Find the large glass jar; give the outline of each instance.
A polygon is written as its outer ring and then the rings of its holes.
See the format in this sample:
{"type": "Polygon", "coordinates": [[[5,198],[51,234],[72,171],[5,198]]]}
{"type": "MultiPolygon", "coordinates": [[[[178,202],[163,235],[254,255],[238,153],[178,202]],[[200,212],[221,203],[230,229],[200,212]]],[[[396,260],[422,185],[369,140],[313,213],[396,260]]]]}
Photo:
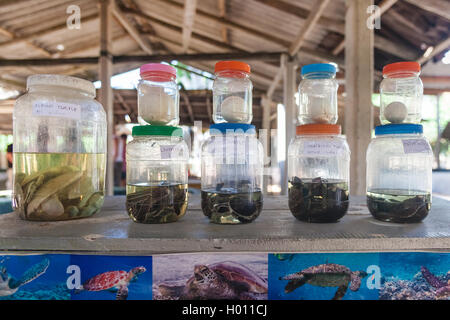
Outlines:
{"type": "Polygon", "coordinates": [[[420,73],[420,65],[416,62],[400,62],[387,65],[383,68],[383,79],[380,85],[381,108],[380,111],[380,120],[382,124],[397,123],[420,123],[422,117],[421,113],[423,92],[423,84],[419,77],[420,73]]]}
{"type": "Polygon", "coordinates": [[[431,207],[432,173],[433,155],[429,144],[422,134],[423,129],[421,125],[413,124],[394,124],[375,127],[375,137],[370,143],[367,152],[367,204],[372,215],[379,220],[396,222],[400,223],[419,222],[427,216],[431,207]]]}
{"type": "Polygon", "coordinates": [[[138,112],[139,116],[145,123],[153,125],[163,125],[176,126],[179,122],[179,93],[178,86],[176,82],[176,69],[169,65],[154,63],[142,65],[140,71],[141,80],[140,80],[137,88],[138,92],[138,112]]]}
{"type": "Polygon", "coordinates": [[[202,208],[203,212],[213,223],[224,224],[236,224],[252,222],[259,216],[263,205],[262,185],[263,167],[263,152],[262,145],[257,138],[254,125],[240,124],[223,123],[210,126],[210,137],[202,144],[202,175],[201,180],[202,208]]]}
{"type": "Polygon", "coordinates": [[[289,186],[288,193],[289,207],[291,212],[298,220],[308,222],[335,222],[345,215],[349,206],[349,184],[350,152],[347,142],[341,134],[341,129],[340,125],[324,124],[309,124],[296,127],[297,134],[288,147],[288,182],[289,186]]]}
{"type": "Polygon", "coordinates": [[[104,199],[107,135],[106,115],[102,105],[95,100],[95,88],[91,82],[70,76],[40,74],[27,77],[27,92],[17,100],[13,111],[14,151],[13,169],[14,173],[14,188],[13,203],[14,209],[24,220],[65,220],[91,216],[101,208],[104,199]]]}
{"type": "Polygon", "coordinates": [[[135,126],[132,130],[133,140],[127,144],[126,157],[127,168],[126,207],[130,217],[136,222],[147,223],[165,223],[177,221],[185,215],[188,202],[188,164],[189,154],[188,147],[183,138],[183,132],[181,128],[169,126],[160,126],[148,125],[146,126],[135,126]]]}
{"type": "Polygon", "coordinates": [[[228,122],[235,123],[250,123],[253,117],[252,112],[252,84],[249,77],[250,73],[250,66],[246,63],[235,61],[222,61],[215,64],[215,73],[216,77],[213,84],[213,121],[216,123],[228,122]]]}
{"type": "Polygon", "coordinates": [[[336,72],[336,68],[330,64],[312,64],[302,67],[301,74],[303,79],[300,83],[298,88],[299,98],[298,124],[311,124],[315,123],[330,124],[335,124],[338,118],[337,97],[338,84],[335,78],[336,72]]]}

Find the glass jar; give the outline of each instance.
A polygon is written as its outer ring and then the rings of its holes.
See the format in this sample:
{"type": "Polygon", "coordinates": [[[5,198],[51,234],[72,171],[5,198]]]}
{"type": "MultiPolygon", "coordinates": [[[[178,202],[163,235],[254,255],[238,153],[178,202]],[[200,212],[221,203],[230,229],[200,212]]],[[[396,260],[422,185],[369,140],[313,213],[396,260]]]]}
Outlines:
{"type": "Polygon", "coordinates": [[[25,220],[65,220],[91,216],[101,208],[104,198],[107,139],[107,125],[105,112],[101,104],[94,99],[96,94],[94,86],[91,82],[70,76],[40,74],[27,77],[27,92],[16,101],[13,113],[14,158],[13,163],[14,181],[13,208],[25,220]]]}
{"type": "Polygon", "coordinates": [[[148,223],[164,223],[175,222],[185,215],[188,202],[188,164],[189,154],[188,147],[183,138],[183,132],[181,128],[169,126],[160,126],[149,125],[133,127],[132,132],[133,140],[127,144],[126,157],[127,168],[126,206],[129,215],[135,222],[148,223]]]}
{"type": "Polygon", "coordinates": [[[367,152],[367,203],[369,210],[374,217],[380,220],[402,223],[419,222],[427,216],[431,207],[432,175],[433,156],[430,145],[422,134],[423,126],[415,124],[394,124],[375,127],[375,138],[370,142],[367,152]]]}
{"type": "Polygon", "coordinates": [[[383,68],[383,79],[380,85],[381,108],[380,109],[380,120],[382,124],[411,123],[420,123],[422,115],[421,114],[423,91],[423,84],[419,77],[420,73],[420,64],[416,62],[400,62],[387,65],[383,68]]]}
{"type": "Polygon", "coordinates": [[[298,220],[308,222],[335,222],[345,215],[349,206],[349,185],[350,151],[346,140],[341,134],[341,129],[340,125],[324,124],[309,124],[296,127],[297,134],[288,147],[288,198],[290,211],[298,220]]]}
{"type": "Polygon", "coordinates": [[[213,119],[214,123],[221,123],[225,122],[238,123],[250,123],[253,117],[252,112],[252,84],[249,77],[250,73],[250,66],[246,63],[235,61],[222,61],[215,64],[215,73],[216,77],[213,84],[213,119]]]}
{"type": "Polygon", "coordinates": [[[176,69],[170,65],[155,63],[151,63],[141,66],[140,71],[141,81],[140,79],[137,87],[138,95],[138,113],[140,118],[147,124],[163,126],[161,125],[176,126],[179,122],[179,93],[178,86],[176,82],[176,69]]]}
{"type": "Polygon", "coordinates": [[[253,222],[259,215],[263,205],[262,185],[263,167],[263,148],[256,136],[255,126],[247,124],[241,124],[224,123],[211,125],[210,130],[210,137],[203,143],[202,148],[201,204],[203,212],[213,223],[224,224],[236,224],[253,222]]]}
{"type": "Polygon", "coordinates": [[[301,68],[301,75],[303,79],[300,83],[298,89],[299,98],[298,121],[299,125],[316,123],[323,124],[335,124],[338,118],[337,97],[338,84],[335,78],[336,72],[336,68],[330,64],[310,64],[301,68]]]}

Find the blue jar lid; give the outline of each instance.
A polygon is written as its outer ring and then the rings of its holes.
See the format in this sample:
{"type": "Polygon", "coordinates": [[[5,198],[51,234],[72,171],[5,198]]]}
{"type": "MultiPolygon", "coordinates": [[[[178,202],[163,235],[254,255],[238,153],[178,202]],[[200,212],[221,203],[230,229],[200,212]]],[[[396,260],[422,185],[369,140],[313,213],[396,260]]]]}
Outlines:
{"type": "Polygon", "coordinates": [[[210,130],[217,130],[221,132],[222,133],[226,134],[228,129],[229,130],[231,131],[242,130],[244,134],[245,133],[249,133],[254,134],[256,133],[255,126],[250,124],[236,123],[220,123],[216,124],[213,124],[210,126],[210,130]]]}
{"type": "Polygon", "coordinates": [[[419,124],[411,124],[405,123],[403,124],[392,124],[382,125],[375,127],[375,134],[376,136],[380,135],[395,134],[422,134],[423,132],[423,126],[419,124]]]}
{"type": "Polygon", "coordinates": [[[312,64],[306,65],[301,68],[301,76],[305,75],[309,73],[328,73],[331,75],[335,75],[336,73],[336,69],[334,65],[327,63],[320,63],[316,64],[312,64]]]}

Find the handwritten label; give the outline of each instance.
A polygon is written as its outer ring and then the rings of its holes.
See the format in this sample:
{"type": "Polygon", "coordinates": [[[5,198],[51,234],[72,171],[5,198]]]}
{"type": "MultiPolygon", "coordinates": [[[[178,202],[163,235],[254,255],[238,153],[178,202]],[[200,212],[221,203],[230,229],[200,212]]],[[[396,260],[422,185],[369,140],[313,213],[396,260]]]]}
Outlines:
{"type": "Polygon", "coordinates": [[[171,156],[173,151],[175,147],[175,145],[160,145],[161,159],[171,159],[171,156]]]}
{"type": "Polygon", "coordinates": [[[81,116],[81,106],[74,104],[61,102],[39,101],[35,101],[32,106],[32,116],[47,116],[60,117],[72,119],[79,120],[81,116]]]}
{"type": "Polygon", "coordinates": [[[305,141],[304,146],[303,153],[307,155],[317,155],[334,156],[338,155],[343,154],[346,150],[345,146],[341,142],[333,141],[305,141]]]}
{"type": "Polygon", "coordinates": [[[427,141],[423,139],[402,139],[403,148],[405,154],[414,153],[426,153],[430,151],[430,147],[427,141]]]}

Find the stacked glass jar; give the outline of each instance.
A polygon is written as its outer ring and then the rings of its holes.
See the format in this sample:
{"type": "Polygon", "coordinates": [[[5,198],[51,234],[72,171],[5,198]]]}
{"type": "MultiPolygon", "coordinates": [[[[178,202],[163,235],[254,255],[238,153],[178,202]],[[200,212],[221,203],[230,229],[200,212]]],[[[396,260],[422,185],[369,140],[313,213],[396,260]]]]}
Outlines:
{"type": "Polygon", "coordinates": [[[138,111],[140,120],[147,124],[133,127],[132,132],[133,140],[127,144],[126,158],[127,170],[126,206],[130,217],[136,222],[147,223],[165,223],[177,221],[186,213],[188,199],[188,163],[189,153],[187,145],[183,138],[183,130],[177,126],[179,122],[179,94],[176,79],[176,70],[169,65],[152,63],[144,65],[140,68],[141,79],[138,86],[138,111]]]}
{"type": "Polygon", "coordinates": [[[288,172],[289,186],[288,195],[290,212],[299,220],[306,222],[336,222],[346,214],[349,204],[349,183],[350,151],[345,137],[341,135],[341,126],[336,124],[338,118],[337,107],[337,93],[338,85],[335,79],[336,69],[332,64],[311,64],[303,67],[301,73],[303,79],[299,86],[298,125],[296,131],[296,136],[290,143],[288,149],[288,172]]]}
{"type": "Polygon", "coordinates": [[[252,84],[249,78],[250,72],[250,65],[236,61],[220,61],[215,66],[215,72],[216,76],[213,87],[213,119],[215,123],[210,126],[210,137],[202,144],[202,179],[201,183],[202,197],[202,210],[211,222],[221,224],[236,224],[253,222],[259,215],[263,205],[262,185],[263,167],[263,153],[262,144],[257,140],[255,127],[250,124],[252,117],[252,84]]]}
{"type": "Polygon", "coordinates": [[[433,157],[430,145],[423,135],[423,127],[419,124],[421,120],[421,105],[423,93],[423,86],[419,77],[420,71],[420,65],[415,62],[400,62],[387,65],[383,68],[383,79],[380,86],[381,103],[380,112],[380,118],[382,125],[375,128],[375,137],[369,145],[367,152],[367,202],[369,210],[374,217],[380,220],[400,223],[419,222],[427,216],[431,206],[432,174],[433,157]]]}

